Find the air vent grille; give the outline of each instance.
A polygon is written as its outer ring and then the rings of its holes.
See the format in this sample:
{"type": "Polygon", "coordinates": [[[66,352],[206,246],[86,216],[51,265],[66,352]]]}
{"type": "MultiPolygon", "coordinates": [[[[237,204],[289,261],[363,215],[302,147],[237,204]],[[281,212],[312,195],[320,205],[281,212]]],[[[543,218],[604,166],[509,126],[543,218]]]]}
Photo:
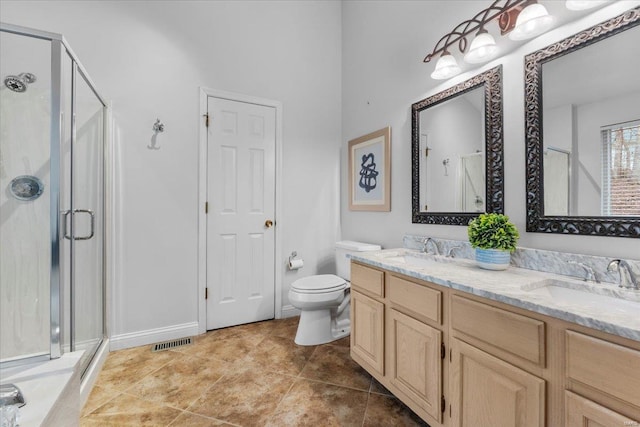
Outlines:
{"type": "Polygon", "coordinates": [[[152,352],[155,352],[169,350],[174,348],[192,344],[192,336],[187,338],[183,338],[154,344],[152,348],[152,352]]]}

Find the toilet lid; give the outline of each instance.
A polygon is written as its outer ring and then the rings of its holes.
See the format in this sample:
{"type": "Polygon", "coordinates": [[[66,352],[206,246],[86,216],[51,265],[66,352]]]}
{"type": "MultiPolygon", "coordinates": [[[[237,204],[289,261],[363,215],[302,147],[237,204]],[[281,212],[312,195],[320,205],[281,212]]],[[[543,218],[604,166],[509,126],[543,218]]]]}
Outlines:
{"type": "Polygon", "coordinates": [[[303,278],[296,280],[291,286],[291,288],[299,292],[308,293],[318,293],[329,292],[339,290],[346,288],[347,284],[345,280],[335,275],[328,274],[326,275],[316,275],[303,278]]]}

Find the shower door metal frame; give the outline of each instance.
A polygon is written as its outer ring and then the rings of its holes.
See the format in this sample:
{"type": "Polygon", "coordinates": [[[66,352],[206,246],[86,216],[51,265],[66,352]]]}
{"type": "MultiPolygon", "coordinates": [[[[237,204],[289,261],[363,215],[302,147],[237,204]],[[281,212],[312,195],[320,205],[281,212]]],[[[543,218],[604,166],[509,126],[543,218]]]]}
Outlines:
{"type": "MultiPolygon", "coordinates": [[[[13,34],[51,41],[51,120],[50,143],[50,238],[51,258],[50,281],[50,354],[25,358],[1,364],[8,367],[32,362],[60,358],[63,353],[63,333],[62,328],[63,306],[60,255],[60,236],[61,224],[66,218],[61,212],[60,188],[61,166],[62,159],[61,152],[63,133],[63,105],[62,92],[64,85],[63,65],[64,55],[68,55],[72,62],[72,117],[75,113],[75,80],[77,72],[80,72],[88,85],[102,105],[103,111],[102,154],[103,172],[103,197],[102,216],[106,211],[106,145],[107,103],[95,88],[95,85],[76,55],[62,35],[1,22],[0,31],[13,34]]],[[[106,308],[106,220],[103,220],[102,225],[102,305],[103,310],[102,321],[102,342],[107,335],[106,308]]],[[[66,119],[73,120],[71,128],[71,150],[75,137],[75,119],[71,117],[66,119]]],[[[71,277],[71,291],[73,294],[73,271],[71,277]]],[[[71,224],[71,237],[73,235],[73,218],[71,224]]],[[[73,336],[73,322],[69,333],[73,336]]]]}

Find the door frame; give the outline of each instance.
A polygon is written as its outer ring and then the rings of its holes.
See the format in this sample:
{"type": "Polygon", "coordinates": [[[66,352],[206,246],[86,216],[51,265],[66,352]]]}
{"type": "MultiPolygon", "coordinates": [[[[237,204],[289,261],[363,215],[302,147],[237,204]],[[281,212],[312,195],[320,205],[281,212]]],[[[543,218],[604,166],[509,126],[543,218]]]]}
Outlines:
{"type": "Polygon", "coordinates": [[[275,200],[275,220],[277,225],[274,229],[275,237],[274,271],[275,291],[274,311],[276,320],[282,318],[282,268],[284,261],[282,253],[282,230],[283,226],[282,207],[282,102],[249,95],[208,88],[200,86],[199,131],[198,200],[198,287],[198,333],[205,333],[207,322],[205,291],[207,283],[207,224],[205,210],[205,203],[207,199],[207,173],[208,169],[207,154],[207,129],[204,117],[207,113],[208,96],[240,102],[255,104],[275,108],[275,200]]]}

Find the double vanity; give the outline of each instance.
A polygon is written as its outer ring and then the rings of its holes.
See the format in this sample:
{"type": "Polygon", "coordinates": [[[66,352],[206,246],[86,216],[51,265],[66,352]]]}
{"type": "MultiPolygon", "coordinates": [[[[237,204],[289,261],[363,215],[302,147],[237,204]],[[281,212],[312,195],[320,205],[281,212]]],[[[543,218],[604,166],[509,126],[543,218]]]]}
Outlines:
{"type": "MultiPolygon", "coordinates": [[[[577,277],[516,267],[500,272],[479,269],[471,259],[429,255],[422,251],[404,248],[372,252],[352,256],[351,280],[351,357],[431,426],[576,426],[591,425],[614,426],[638,425],[640,416],[640,292],[620,289],[616,284],[588,282],[577,277]]],[[[522,267],[533,255],[560,258],[565,254],[525,250],[514,260],[522,267]]],[[[561,260],[569,272],[577,272],[577,262],[561,260]]]]}
{"type": "MultiPolygon", "coordinates": [[[[468,243],[440,241],[436,255],[424,254],[429,239],[405,238],[404,248],[352,255],[351,276],[351,356],[355,360],[431,426],[530,427],[640,426],[640,291],[617,288],[618,277],[606,270],[612,259],[529,249],[517,249],[510,270],[499,272],[481,270],[474,264],[468,243]]],[[[640,238],[640,216],[631,196],[638,193],[637,168],[619,160],[631,158],[640,130],[637,66],[640,26],[640,6],[524,56],[526,185],[526,232],[594,236],[594,245],[604,237],[640,238]]],[[[467,226],[481,212],[505,213],[503,70],[507,61],[412,105],[412,223],[467,226]]],[[[640,261],[632,261],[635,276],[640,278],[640,261]]],[[[627,256],[638,258],[637,250],[627,256]]]]}

